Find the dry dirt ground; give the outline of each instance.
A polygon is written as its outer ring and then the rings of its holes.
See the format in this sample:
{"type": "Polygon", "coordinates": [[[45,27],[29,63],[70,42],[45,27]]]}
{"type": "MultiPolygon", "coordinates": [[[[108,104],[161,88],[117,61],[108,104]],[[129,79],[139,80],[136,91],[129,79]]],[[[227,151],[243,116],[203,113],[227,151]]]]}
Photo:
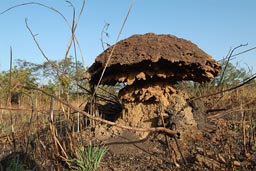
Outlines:
{"type": "MultiPolygon", "coordinates": [[[[84,139],[84,146],[90,139],[93,144],[104,144],[108,147],[108,151],[104,157],[99,169],[103,171],[117,171],[136,170],[140,171],[147,170],[231,170],[250,170],[252,171],[256,169],[256,150],[255,139],[247,139],[244,145],[243,132],[241,129],[241,124],[226,118],[219,119],[209,122],[203,119],[198,121],[199,128],[203,135],[195,139],[190,139],[181,135],[177,139],[177,143],[173,137],[167,137],[170,144],[171,154],[169,152],[164,134],[150,134],[142,140],[135,132],[110,128],[110,132],[107,132],[108,138],[104,139],[102,134],[102,130],[106,130],[106,126],[104,125],[95,130],[95,137],[91,137],[87,130],[75,134],[76,141],[80,141],[79,138],[84,139]],[[189,139],[184,145],[182,139],[189,139]],[[182,152],[186,159],[179,157],[182,152]],[[180,152],[177,148],[177,144],[180,146],[180,152]]],[[[7,138],[1,137],[0,141],[1,145],[0,152],[1,152],[1,164],[4,165],[13,158],[20,156],[20,161],[26,158],[23,163],[31,169],[38,165],[37,170],[43,170],[47,169],[52,170],[69,170],[66,165],[58,161],[57,156],[51,155],[54,150],[54,144],[51,139],[50,132],[43,130],[47,133],[45,137],[40,137],[38,145],[33,149],[32,144],[29,145],[29,152],[27,155],[17,152],[8,156],[9,152],[14,152],[11,137],[7,138]],[[5,155],[2,154],[5,150],[5,155]]],[[[16,136],[16,143],[21,146],[16,148],[24,152],[23,139],[27,135],[20,134],[16,136]]],[[[22,133],[26,132],[25,126],[23,129],[22,133]]],[[[59,138],[60,142],[64,139],[59,138]]]]}
{"type": "MultiPolygon", "coordinates": [[[[246,154],[243,146],[242,135],[232,128],[228,121],[222,120],[214,124],[217,128],[216,130],[208,132],[207,130],[203,130],[205,135],[200,139],[196,140],[193,142],[187,142],[188,150],[190,154],[186,156],[185,161],[181,159],[175,163],[172,156],[170,157],[164,136],[159,134],[157,135],[151,135],[144,140],[138,141],[138,138],[133,133],[125,131],[124,135],[112,138],[105,144],[109,147],[109,151],[104,158],[101,170],[117,171],[134,170],[201,170],[256,170],[256,148],[255,144],[248,147],[249,153],[246,154]]],[[[168,138],[172,147],[176,145],[174,138],[168,138]]],[[[176,156],[173,152],[171,155],[176,156]]]]}

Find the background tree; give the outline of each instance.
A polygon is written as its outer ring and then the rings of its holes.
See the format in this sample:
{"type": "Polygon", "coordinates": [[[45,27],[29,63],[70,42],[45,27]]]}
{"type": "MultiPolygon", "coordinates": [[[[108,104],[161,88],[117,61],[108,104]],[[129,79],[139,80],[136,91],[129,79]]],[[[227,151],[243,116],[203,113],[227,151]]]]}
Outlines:
{"type": "Polygon", "coordinates": [[[22,88],[25,86],[36,85],[36,77],[32,74],[32,70],[29,68],[25,68],[17,66],[15,66],[12,70],[12,79],[11,86],[10,88],[9,79],[9,75],[10,75],[9,71],[4,71],[0,73],[0,85],[1,85],[0,89],[2,93],[0,95],[1,99],[7,102],[8,100],[8,96],[9,88],[11,91],[11,102],[15,104],[20,104],[21,97],[26,93],[30,94],[31,92],[22,88]]]}

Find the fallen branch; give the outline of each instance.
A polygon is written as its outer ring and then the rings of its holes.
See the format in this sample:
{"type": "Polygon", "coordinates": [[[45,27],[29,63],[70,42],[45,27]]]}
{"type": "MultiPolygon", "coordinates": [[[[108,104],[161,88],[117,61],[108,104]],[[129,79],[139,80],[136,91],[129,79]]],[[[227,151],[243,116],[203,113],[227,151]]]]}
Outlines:
{"type": "Polygon", "coordinates": [[[32,89],[40,91],[48,96],[52,97],[53,98],[61,103],[66,106],[77,112],[78,112],[95,121],[101,122],[109,125],[118,127],[123,129],[135,131],[142,132],[162,132],[171,135],[176,135],[177,133],[177,131],[168,129],[163,127],[159,127],[145,128],[139,128],[122,125],[117,124],[114,122],[109,121],[101,118],[99,117],[95,117],[86,112],[81,109],[77,108],[79,107],[74,106],[67,102],[52,94],[42,89],[35,87],[23,87],[26,89],[32,89]]]}

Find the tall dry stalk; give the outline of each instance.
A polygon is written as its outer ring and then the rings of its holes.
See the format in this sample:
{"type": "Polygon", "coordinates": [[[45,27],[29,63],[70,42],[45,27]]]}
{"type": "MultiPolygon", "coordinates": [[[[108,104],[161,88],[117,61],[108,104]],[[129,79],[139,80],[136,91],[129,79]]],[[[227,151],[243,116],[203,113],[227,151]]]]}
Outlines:
{"type": "MultiPolygon", "coordinates": [[[[12,65],[13,61],[11,60],[13,60],[12,47],[10,47],[10,66],[9,70],[10,68],[9,73],[9,90],[7,102],[7,106],[11,109],[12,107],[11,99],[12,95],[12,65]]],[[[16,151],[17,150],[16,145],[15,132],[14,125],[14,121],[12,111],[13,110],[9,110],[10,117],[11,123],[11,134],[12,132],[11,136],[12,135],[14,151],[16,151]]]]}
{"type": "Polygon", "coordinates": [[[250,127],[248,128],[250,128],[248,132],[249,132],[249,146],[252,147],[255,143],[255,137],[254,132],[255,126],[254,121],[255,123],[253,116],[253,111],[250,111],[249,114],[249,123],[250,127]]]}
{"type": "Polygon", "coordinates": [[[243,141],[243,146],[245,154],[249,153],[248,152],[247,146],[247,142],[246,127],[246,117],[244,109],[243,111],[243,106],[242,101],[240,105],[241,115],[241,123],[242,127],[243,141]]]}

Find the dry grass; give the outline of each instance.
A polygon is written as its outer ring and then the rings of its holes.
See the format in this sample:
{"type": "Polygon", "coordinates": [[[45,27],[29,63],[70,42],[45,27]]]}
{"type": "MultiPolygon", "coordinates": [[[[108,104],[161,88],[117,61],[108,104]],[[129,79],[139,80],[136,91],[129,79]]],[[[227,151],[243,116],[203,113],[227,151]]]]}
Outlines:
{"type": "MultiPolygon", "coordinates": [[[[54,102],[54,108],[53,113],[54,119],[52,123],[49,119],[50,117],[51,104],[48,96],[42,99],[49,99],[40,101],[40,106],[34,106],[33,111],[32,110],[31,104],[24,103],[19,106],[12,106],[12,110],[2,107],[0,111],[1,115],[0,130],[0,143],[1,147],[0,154],[0,158],[4,161],[12,159],[17,159],[17,156],[26,156],[23,162],[24,167],[29,168],[37,168],[37,170],[52,169],[61,170],[71,168],[70,163],[65,162],[77,157],[76,151],[82,146],[88,146],[91,142],[92,137],[94,136],[89,127],[85,128],[82,121],[80,124],[80,130],[78,133],[78,114],[70,109],[61,105],[61,103],[54,102]],[[34,165],[29,164],[32,160],[34,165]]],[[[255,82],[232,91],[200,99],[203,104],[203,108],[208,111],[205,115],[206,119],[199,122],[205,122],[210,123],[219,128],[214,131],[204,130],[205,137],[202,141],[205,143],[197,142],[197,146],[192,147],[194,142],[188,143],[191,148],[192,156],[188,158],[188,162],[191,167],[199,169],[228,170],[252,170],[255,168],[256,146],[256,137],[255,139],[256,123],[255,107],[256,95],[253,93],[256,89],[255,82]]],[[[81,105],[82,100],[71,102],[76,105],[81,105]]],[[[81,114],[79,120],[83,121],[81,114]]],[[[204,89],[205,93],[210,93],[204,89]]]]}

